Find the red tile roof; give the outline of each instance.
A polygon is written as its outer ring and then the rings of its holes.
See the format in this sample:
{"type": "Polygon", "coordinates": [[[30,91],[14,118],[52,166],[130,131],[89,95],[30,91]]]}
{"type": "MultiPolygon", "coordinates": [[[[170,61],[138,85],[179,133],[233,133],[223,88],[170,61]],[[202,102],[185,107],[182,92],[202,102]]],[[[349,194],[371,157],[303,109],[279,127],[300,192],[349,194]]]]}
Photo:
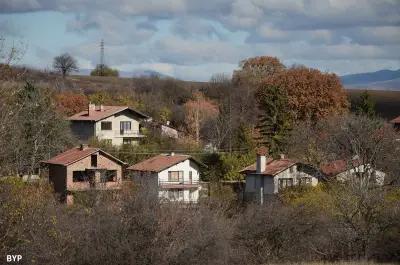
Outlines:
{"type": "Polygon", "coordinates": [[[129,170],[138,171],[159,172],[170,167],[186,160],[189,159],[196,162],[197,163],[191,156],[187,155],[177,155],[179,154],[171,155],[161,154],[140,162],[127,168],[129,170]]]}
{"type": "Polygon", "coordinates": [[[390,121],[391,122],[389,123],[400,124],[400,116],[397,117],[390,121]]]}
{"type": "MultiPolygon", "coordinates": [[[[289,159],[274,159],[268,158],[266,161],[266,167],[265,171],[260,174],[265,175],[274,176],[286,169],[297,163],[297,161],[289,159]]],[[[240,171],[242,173],[255,173],[256,171],[256,162],[240,171]]]]}
{"type": "Polygon", "coordinates": [[[125,110],[129,110],[135,113],[144,118],[148,118],[148,116],[140,112],[126,106],[103,106],[103,110],[98,109],[89,111],[87,110],[80,112],[69,117],[68,120],[79,121],[98,121],[106,118],[125,110]]]}
{"type": "Polygon", "coordinates": [[[82,150],[80,147],[75,147],[57,155],[46,161],[41,162],[47,164],[55,164],[60,165],[67,166],[83,159],[89,156],[94,153],[99,152],[113,160],[121,164],[125,164],[125,163],[111,155],[98,148],[95,148],[87,147],[82,150]]]}
{"type": "Polygon", "coordinates": [[[338,174],[346,171],[352,168],[352,167],[356,167],[360,165],[360,161],[358,160],[349,161],[343,160],[338,160],[323,164],[322,164],[320,168],[322,173],[327,176],[334,176],[338,174]]]}

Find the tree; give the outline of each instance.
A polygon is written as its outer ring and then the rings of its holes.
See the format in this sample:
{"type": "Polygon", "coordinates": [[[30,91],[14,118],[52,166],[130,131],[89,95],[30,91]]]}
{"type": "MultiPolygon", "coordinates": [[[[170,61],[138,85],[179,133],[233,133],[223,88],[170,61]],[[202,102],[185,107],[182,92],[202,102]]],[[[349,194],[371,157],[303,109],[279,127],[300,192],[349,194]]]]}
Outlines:
{"type": "Polygon", "coordinates": [[[258,126],[259,131],[262,136],[260,140],[261,144],[267,146],[272,154],[278,154],[283,151],[292,122],[290,113],[288,109],[288,97],[285,90],[275,86],[268,86],[258,90],[257,94],[258,104],[260,111],[258,126]]]}
{"type": "Polygon", "coordinates": [[[53,63],[53,68],[59,72],[61,73],[64,78],[70,73],[74,71],[78,71],[78,67],[77,62],[72,56],[67,53],[65,53],[61,55],[54,58],[53,63]]]}
{"type": "Polygon", "coordinates": [[[5,123],[6,127],[0,142],[4,149],[0,154],[0,167],[3,172],[10,174],[26,174],[30,175],[35,173],[39,166],[39,162],[47,159],[51,156],[61,151],[72,143],[72,138],[67,121],[56,111],[56,107],[53,101],[50,90],[36,87],[27,82],[23,88],[18,87],[12,92],[12,96],[8,99],[6,108],[9,110],[5,118],[10,121],[5,123]]]}
{"type": "Polygon", "coordinates": [[[205,98],[203,94],[199,92],[195,93],[194,98],[184,104],[186,118],[185,122],[188,133],[195,138],[197,143],[201,142],[200,141],[200,131],[202,124],[206,120],[211,117],[215,117],[218,113],[218,109],[214,102],[205,98]]]}
{"type": "Polygon", "coordinates": [[[391,210],[397,209],[393,205],[398,204],[398,199],[390,200],[388,195],[396,191],[396,187],[391,184],[398,182],[400,177],[398,173],[400,169],[399,147],[398,137],[393,128],[382,120],[365,116],[348,115],[344,116],[331,117],[326,120],[322,120],[316,123],[299,124],[293,132],[293,136],[290,146],[290,154],[294,157],[312,163],[318,169],[322,163],[340,159],[344,161],[349,173],[345,177],[344,182],[328,182],[328,194],[332,202],[330,207],[333,214],[334,221],[341,229],[341,233],[333,228],[329,229],[333,237],[340,241],[340,245],[345,245],[347,250],[352,249],[347,258],[357,258],[370,259],[374,250],[374,241],[385,233],[396,224],[393,218],[389,218],[391,210]],[[385,173],[385,185],[377,185],[378,170],[385,173]],[[359,165],[363,165],[363,170],[358,169],[359,165]]]}
{"type": "Polygon", "coordinates": [[[93,76],[111,76],[118,77],[119,75],[119,73],[117,69],[113,69],[105,65],[98,64],[95,69],[91,71],[90,75],[93,76]]]}
{"type": "Polygon", "coordinates": [[[365,90],[360,96],[358,104],[356,104],[356,113],[360,115],[365,115],[371,118],[375,116],[375,104],[371,97],[371,95],[365,90]]]}
{"type": "Polygon", "coordinates": [[[66,92],[62,92],[55,95],[55,99],[57,107],[57,110],[61,113],[67,116],[70,116],[74,114],[84,110],[87,109],[88,104],[88,100],[86,96],[84,94],[71,92],[72,91],[64,91],[66,92]]]}
{"type": "Polygon", "coordinates": [[[295,121],[311,119],[315,121],[333,115],[339,115],[348,111],[348,104],[346,92],[344,90],[339,79],[335,74],[323,73],[318,70],[304,67],[294,67],[287,70],[279,72],[273,75],[267,76],[263,81],[263,87],[269,87],[274,86],[284,90],[288,98],[288,111],[292,113],[295,121]]]}
{"type": "Polygon", "coordinates": [[[253,89],[257,88],[264,78],[271,76],[282,71],[286,68],[279,60],[279,59],[275,57],[265,56],[261,56],[257,57],[249,58],[248,59],[241,61],[239,65],[241,69],[234,71],[233,76],[233,82],[238,85],[247,85],[253,88],[253,89]]]}

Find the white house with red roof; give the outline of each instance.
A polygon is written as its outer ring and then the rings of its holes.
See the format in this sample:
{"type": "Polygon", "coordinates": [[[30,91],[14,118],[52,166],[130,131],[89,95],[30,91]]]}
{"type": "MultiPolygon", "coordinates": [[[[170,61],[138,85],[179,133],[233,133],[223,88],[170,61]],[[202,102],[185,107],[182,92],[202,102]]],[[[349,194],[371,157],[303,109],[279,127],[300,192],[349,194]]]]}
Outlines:
{"type": "Polygon", "coordinates": [[[367,177],[370,181],[379,185],[383,185],[386,174],[384,172],[371,167],[368,163],[363,164],[359,159],[350,159],[348,160],[340,159],[324,163],[320,166],[320,170],[322,177],[326,180],[336,180],[342,182],[353,180],[358,180],[360,176],[367,177]]]}
{"type": "Polygon", "coordinates": [[[199,170],[202,164],[189,155],[177,154],[171,153],[169,154],[161,154],[140,162],[127,168],[131,173],[133,180],[137,182],[146,183],[149,189],[155,190],[161,200],[175,201],[189,203],[197,203],[199,199],[199,192],[201,188],[200,183],[200,174],[199,170]]]}
{"type": "Polygon", "coordinates": [[[279,159],[268,157],[268,149],[264,148],[258,148],[256,163],[252,164],[240,171],[240,173],[244,174],[246,182],[245,191],[245,198],[248,200],[255,200],[261,204],[262,204],[267,196],[276,194],[286,188],[297,185],[306,185],[315,186],[318,184],[317,171],[311,167],[295,160],[285,158],[282,154],[279,159]]]}
{"type": "Polygon", "coordinates": [[[141,132],[141,123],[149,118],[147,115],[126,106],[106,106],[102,105],[98,106],[94,104],[89,104],[87,110],[75,114],[68,118],[71,124],[71,129],[74,134],[82,143],[86,143],[91,137],[96,137],[100,140],[104,140],[114,145],[119,146],[123,144],[135,144],[144,136],[141,132]]]}
{"type": "Polygon", "coordinates": [[[57,155],[41,163],[48,167],[49,171],[49,181],[53,184],[55,192],[61,195],[62,198],[65,198],[68,204],[72,204],[73,200],[73,193],[95,189],[106,190],[120,189],[122,182],[122,174],[123,168],[126,164],[122,161],[98,148],[92,148],[82,144],[80,147],[75,147],[57,155]]]}

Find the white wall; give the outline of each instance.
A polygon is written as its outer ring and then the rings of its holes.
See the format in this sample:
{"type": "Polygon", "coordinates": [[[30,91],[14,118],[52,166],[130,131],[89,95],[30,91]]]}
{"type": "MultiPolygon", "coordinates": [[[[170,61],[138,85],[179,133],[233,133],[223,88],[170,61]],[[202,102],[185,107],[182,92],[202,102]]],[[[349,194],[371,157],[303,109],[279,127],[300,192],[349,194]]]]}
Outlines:
{"type": "MultiPolygon", "coordinates": [[[[95,134],[99,139],[103,140],[107,139],[111,139],[113,145],[122,145],[124,136],[126,139],[133,136],[128,134],[126,135],[120,135],[120,121],[131,121],[131,132],[139,134],[139,119],[132,113],[128,110],[126,110],[114,115],[100,121],[96,122],[95,127],[95,134]],[[101,130],[101,122],[105,122],[107,121],[112,122],[112,130],[101,130]]],[[[135,138],[136,142],[138,141],[138,138],[135,138]]]]}
{"type": "Polygon", "coordinates": [[[311,178],[311,185],[315,187],[318,183],[318,179],[313,176],[301,171],[297,171],[297,165],[293,165],[293,166],[281,172],[274,177],[261,175],[257,174],[250,174],[246,176],[246,182],[245,193],[255,193],[259,192],[262,184],[264,182],[263,191],[264,194],[275,194],[279,192],[279,179],[286,178],[293,178],[293,185],[297,185],[299,183],[299,179],[302,178],[307,177],[311,178]]]}
{"type": "MultiPolygon", "coordinates": [[[[189,183],[189,171],[192,171],[192,181],[199,184],[200,177],[199,170],[198,166],[193,162],[189,159],[184,161],[162,171],[158,173],[158,178],[159,182],[168,182],[168,171],[183,171],[183,179],[185,183],[189,183]]],[[[199,196],[200,185],[196,188],[189,188],[187,187],[183,188],[183,197],[179,198],[178,201],[191,202],[198,202],[199,196]],[[190,194],[192,191],[192,198],[190,198],[190,194]]],[[[159,191],[159,197],[163,199],[168,199],[168,192],[167,194],[168,189],[163,189],[159,191]]]]}

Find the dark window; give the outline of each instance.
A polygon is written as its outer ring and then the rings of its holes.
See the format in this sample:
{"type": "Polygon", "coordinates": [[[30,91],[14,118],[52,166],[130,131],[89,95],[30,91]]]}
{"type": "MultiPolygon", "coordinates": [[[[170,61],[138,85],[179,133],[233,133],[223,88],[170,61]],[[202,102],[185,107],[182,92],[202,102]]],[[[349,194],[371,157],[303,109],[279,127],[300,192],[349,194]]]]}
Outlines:
{"type": "Polygon", "coordinates": [[[279,179],[279,189],[282,189],[293,186],[293,179],[291,178],[281,178],[283,179],[279,179]]]}
{"type": "Polygon", "coordinates": [[[105,173],[105,181],[108,182],[116,182],[117,180],[117,171],[115,170],[107,170],[105,173]]]}
{"type": "Polygon", "coordinates": [[[131,129],[131,122],[129,121],[121,121],[120,124],[120,130],[123,131],[130,131],[131,129]]]}
{"type": "Polygon", "coordinates": [[[101,130],[112,130],[112,122],[106,121],[105,122],[101,122],[101,130]]]}
{"type": "Polygon", "coordinates": [[[132,144],[133,140],[132,138],[123,138],[123,144],[132,144]]]}
{"type": "Polygon", "coordinates": [[[168,199],[173,200],[183,199],[184,195],[183,190],[181,189],[173,189],[168,191],[168,199]]]}
{"type": "Polygon", "coordinates": [[[192,176],[192,171],[189,171],[189,183],[192,183],[192,179],[193,181],[192,176]]]}
{"type": "Polygon", "coordinates": [[[85,171],[73,171],[73,182],[81,182],[88,181],[88,178],[85,171]]]}
{"type": "Polygon", "coordinates": [[[91,167],[97,167],[97,155],[93,154],[95,155],[91,155],[91,167]]]}
{"type": "Polygon", "coordinates": [[[178,182],[183,181],[184,174],[183,171],[168,171],[168,181],[171,182],[178,182]]]}

